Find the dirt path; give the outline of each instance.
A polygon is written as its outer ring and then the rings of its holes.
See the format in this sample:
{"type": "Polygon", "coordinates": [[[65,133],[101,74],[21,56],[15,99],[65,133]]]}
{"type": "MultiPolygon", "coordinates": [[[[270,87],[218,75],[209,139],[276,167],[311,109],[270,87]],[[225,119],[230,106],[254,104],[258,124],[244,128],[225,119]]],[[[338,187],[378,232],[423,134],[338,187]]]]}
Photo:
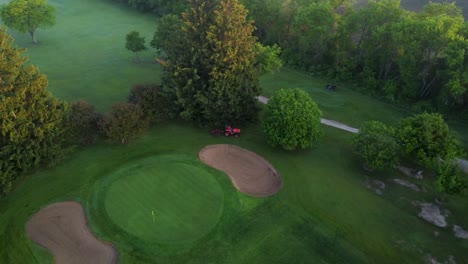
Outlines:
{"type": "Polygon", "coordinates": [[[264,197],[273,195],[281,189],[282,185],[282,179],[274,167],[266,160],[253,152],[247,150],[233,145],[226,144],[208,145],[199,152],[199,157],[201,161],[210,166],[225,172],[230,178],[234,186],[241,192],[254,197],[264,197]]]}
{"type": "MultiPolygon", "coordinates": [[[[345,124],[333,120],[321,118],[321,123],[330,126],[346,131],[353,133],[358,133],[359,129],[351,127],[345,124]]],[[[457,162],[460,168],[466,173],[468,173],[468,160],[461,159],[457,159],[457,162]]],[[[263,96],[258,96],[257,98],[261,103],[266,104],[267,104],[269,99],[267,97],[263,96]]]]}
{"type": "Polygon", "coordinates": [[[95,238],[86,225],[85,213],[81,205],[76,202],[63,202],[52,204],[33,215],[26,225],[26,231],[29,238],[36,243],[46,248],[54,255],[56,264],[111,264],[118,263],[118,254],[115,248],[111,245],[101,241],[95,238]]]}

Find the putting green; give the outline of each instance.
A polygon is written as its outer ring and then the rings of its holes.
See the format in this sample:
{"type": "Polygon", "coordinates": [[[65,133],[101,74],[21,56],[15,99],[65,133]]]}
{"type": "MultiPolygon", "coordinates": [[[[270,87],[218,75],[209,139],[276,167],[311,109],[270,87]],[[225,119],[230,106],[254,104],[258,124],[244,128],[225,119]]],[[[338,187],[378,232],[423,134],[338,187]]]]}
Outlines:
{"type": "Polygon", "coordinates": [[[116,171],[110,175],[112,181],[105,195],[104,202],[107,214],[114,223],[125,231],[146,241],[163,242],[180,242],[194,240],[199,238],[211,230],[216,224],[222,213],[224,194],[216,180],[207,169],[197,161],[177,156],[159,156],[144,159],[130,164],[116,171]]]}

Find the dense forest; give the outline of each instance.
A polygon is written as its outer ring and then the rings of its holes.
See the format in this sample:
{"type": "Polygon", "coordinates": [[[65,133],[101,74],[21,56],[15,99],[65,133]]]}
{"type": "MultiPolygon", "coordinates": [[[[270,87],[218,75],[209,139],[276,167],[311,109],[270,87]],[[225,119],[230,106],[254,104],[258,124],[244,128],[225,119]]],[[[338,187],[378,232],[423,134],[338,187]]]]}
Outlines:
{"type": "MultiPolygon", "coordinates": [[[[254,33],[260,42],[267,45],[278,44],[282,49],[281,57],[285,65],[291,67],[329,78],[338,82],[343,81],[352,83],[363,92],[379,97],[390,102],[412,105],[416,110],[451,112],[468,111],[468,24],[464,19],[461,8],[453,3],[427,3],[419,13],[403,9],[399,0],[368,1],[365,5],[361,1],[355,6],[351,0],[288,0],[244,0],[243,3],[249,11],[250,18],[254,23],[255,29],[254,33]]],[[[186,8],[187,2],[183,0],[170,1],[160,0],[114,0],[119,2],[123,2],[143,12],[151,12],[159,16],[170,14],[178,14],[186,8]]]]}

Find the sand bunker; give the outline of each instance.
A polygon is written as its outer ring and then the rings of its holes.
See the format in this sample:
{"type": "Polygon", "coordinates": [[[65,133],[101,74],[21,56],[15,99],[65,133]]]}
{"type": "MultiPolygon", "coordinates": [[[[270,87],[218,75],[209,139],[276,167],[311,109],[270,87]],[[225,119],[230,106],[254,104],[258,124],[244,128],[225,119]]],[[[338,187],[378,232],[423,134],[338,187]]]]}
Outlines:
{"type": "Polygon", "coordinates": [[[210,145],[202,149],[199,153],[200,160],[208,165],[225,172],[230,178],[234,186],[241,192],[254,197],[264,197],[272,195],[280,190],[282,186],[282,180],[279,174],[271,164],[263,158],[252,152],[233,145],[222,144],[210,145]]]}
{"type": "Polygon", "coordinates": [[[60,264],[80,264],[84,263],[91,264],[95,263],[98,264],[117,263],[118,257],[117,251],[110,245],[96,239],[89,230],[86,225],[85,214],[81,205],[76,202],[64,202],[52,204],[33,215],[26,225],[26,230],[30,239],[36,243],[48,249],[55,256],[55,263],[60,264]]]}

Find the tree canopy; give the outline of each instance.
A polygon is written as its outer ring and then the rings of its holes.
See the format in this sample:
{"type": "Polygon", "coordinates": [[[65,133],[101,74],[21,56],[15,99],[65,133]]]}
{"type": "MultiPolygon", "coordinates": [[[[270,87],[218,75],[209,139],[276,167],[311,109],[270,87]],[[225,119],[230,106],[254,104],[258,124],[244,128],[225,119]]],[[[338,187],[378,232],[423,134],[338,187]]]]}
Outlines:
{"type": "Polygon", "coordinates": [[[144,37],[140,36],[139,32],[135,31],[132,31],[126,35],[126,48],[131,51],[135,53],[136,59],[137,61],[138,59],[138,52],[140,52],[147,49],[145,45],[145,41],[144,37]]]}
{"type": "Polygon", "coordinates": [[[280,146],[287,150],[303,149],[311,147],[313,144],[322,134],[320,119],[322,114],[318,106],[307,93],[300,89],[282,89],[275,94],[269,101],[264,111],[263,124],[265,134],[270,145],[275,146],[280,146]]]}
{"type": "Polygon", "coordinates": [[[35,31],[39,28],[49,28],[55,24],[55,7],[47,4],[47,0],[13,0],[0,8],[0,14],[1,17],[6,26],[13,28],[21,32],[28,32],[31,36],[33,43],[37,45],[37,41],[35,37],[35,31]]]}
{"type": "Polygon", "coordinates": [[[22,54],[26,50],[12,47],[13,39],[7,34],[5,29],[0,27],[0,70],[1,74],[0,91],[0,195],[5,193],[11,188],[13,180],[22,174],[41,164],[50,164],[55,162],[63,156],[65,138],[63,124],[65,118],[67,105],[51,96],[46,89],[47,83],[46,77],[39,72],[38,68],[28,62],[28,58],[22,54]]]}
{"type": "Polygon", "coordinates": [[[425,165],[431,165],[434,161],[437,162],[441,159],[448,162],[460,154],[458,143],[453,135],[451,134],[448,126],[441,115],[436,113],[421,113],[401,120],[397,128],[397,139],[401,142],[404,153],[411,157],[413,157],[425,165]]]}
{"type": "MultiPolygon", "coordinates": [[[[257,62],[257,56],[259,51],[256,47],[256,39],[252,34],[254,30],[252,23],[247,20],[247,10],[236,0],[225,0],[213,1],[191,0],[187,11],[182,14],[182,23],[180,28],[174,28],[167,23],[160,30],[167,33],[152,41],[156,47],[164,49],[168,59],[164,62],[163,84],[172,95],[180,109],[180,116],[185,119],[194,121],[199,124],[210,124],[223,125],[227,123],[252,120],[256,118],[257,109],[255,97],[260,94],[259,76],[265,69],[263,64],[257,62]],[[166,45],[167,40],[178,37],[171,45],[166,45]],[[169,28],[173,30],[172,35],[167,34],[169,28]]],[[[176,20],[175,16],[166,19],[176,20]]]]}
{"type": "Polygon", "coordinates": [[[100,126],[104,135],[111,141],[118,143],[125,144],[141,135],[149,126],[148,119],[140,107],[134,104],[130,103],[119,102],[112,105],[110,112],[105,115],[101,121],[100,126]]]}

